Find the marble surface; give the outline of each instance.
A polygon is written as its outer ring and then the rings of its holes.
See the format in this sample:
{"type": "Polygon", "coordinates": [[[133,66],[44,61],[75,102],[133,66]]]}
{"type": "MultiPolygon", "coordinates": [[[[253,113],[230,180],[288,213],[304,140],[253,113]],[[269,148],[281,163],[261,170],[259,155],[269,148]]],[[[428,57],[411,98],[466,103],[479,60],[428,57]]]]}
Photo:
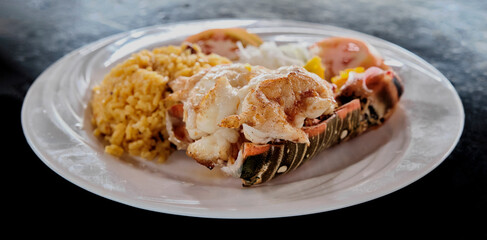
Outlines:
{"type": "MultiPolygon", "coordinates": [[[[460,96],[464,106],[466,114],[464,132],[457,147],[439,167],[423,178],[407,187],[387,196],[362,204],[330,212],[283,219],[262,220],[257,222],[274,221],[289,224],[302,221],[319,221],[337,225],[350,221],[354,224],[367,226],[368,218],[374,216],[381,220],[375,224],[407,223],[401,220],[412,218],[423,224],[438,222],[455,226],[431,234],[487,235],[475,217],[482,217],[484,224],[487,211],[487,160],[486,156],[487,136],[486,123],[487,111],[487,2],[483,0],[463,1],[401,1],[357,0],[344,2],[303,0],[297,4],[290,0],[260,1],[256,0],[236,1],[213,0],[203,1],[176,0],[156,1],[51,1],[43,0],[15,1],[5,0],[0,2],[0,99],[9,116],[1,120],[8,126],[10,138],[1,140],[8,146],[18,148],[21,155],[9,160],[4,168],[9,174],[8,194],[22,200],[9,202],[12,206],[19,206],[19,216],[37,216],[38,221],[47,214],[62,219],[102,218],[116,222],[123,216],[172,221],[179,224],[191,220],[188,218],[150,212],[123,205],[100,197],[79,188],[58,176],[40,161],[25,142],[20,124],[20,110],[23,98],[30,85],[43,70],[70,51],[107,36],[142,27],[167,23],[201,19],[228,18],[256,18],[297,20],[338,26],[374,35],[403,47],[423,58],[437,68],[450,80],[460,96]]],[[[208,220],[212,224],[216,223],[226,225],[222,221],[208,220]]],[[[203,218],[191,221],[203,223],[203,218]]]]}

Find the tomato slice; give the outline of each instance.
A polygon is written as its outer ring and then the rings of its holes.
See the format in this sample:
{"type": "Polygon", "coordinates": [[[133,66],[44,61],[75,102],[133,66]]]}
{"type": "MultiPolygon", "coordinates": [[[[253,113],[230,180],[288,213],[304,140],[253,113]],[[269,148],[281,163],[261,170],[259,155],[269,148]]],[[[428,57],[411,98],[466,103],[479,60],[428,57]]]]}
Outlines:
{"type": "Polygon", "coordinates": [[[238,59],[238,51],[237,42],[241,42],[244,47],[248,45],[259,46],[263,43],[261,38],[255,34],[249,33],[246,29],[240,28],[225,28],[223,29],[210,29],[188,37],[186,40],[188,42],[195,43],[199,45],[203,53],[208,54],[215,53],[222,56],[229,58],[230,60],[234,60],[238,59]]]}
{"type": "Polygon", "coordinates": [[[339,75],[341,71],[351,68],[362,67],[366,69],[373,66],[379,67],[386,70],[389,67],[384,64],[383,58],[378,53],[376,49],[370,45],[362,41],[353,38],[337,37],[331,37],[315,43],[310,48],[311,53],[321,57],[323,65],[325,66],[325,79],[329,80],[334,76],[339,75]]]}

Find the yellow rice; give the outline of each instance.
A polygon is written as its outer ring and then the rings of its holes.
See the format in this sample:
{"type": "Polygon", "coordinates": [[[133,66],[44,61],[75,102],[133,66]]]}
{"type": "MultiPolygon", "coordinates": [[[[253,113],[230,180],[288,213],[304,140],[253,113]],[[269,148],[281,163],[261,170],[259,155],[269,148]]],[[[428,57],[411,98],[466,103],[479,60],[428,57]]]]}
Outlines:
{"type": "Polygon", "coordinates": [[[204,55],[198,46],[184,43],[182,45],[157,48],[152,51],[144,50],[132,55],[129,59],[113,68],[105,77],[99,86],[94,87],[91,105],[93,114],[92,122],[95,136],[102,137],[107,143],[105,151],[110,154],[120,157],[124,152],[151,160],[156,157],[161,162],[165,161],[169,155],[174,150],[169,141],[165,125],[165,115],[164,98],[168,95],[170,90],[167,83],[180,76],[190,76],[205,68],[231,62],[227,59],[216,54],[204,55]]]}

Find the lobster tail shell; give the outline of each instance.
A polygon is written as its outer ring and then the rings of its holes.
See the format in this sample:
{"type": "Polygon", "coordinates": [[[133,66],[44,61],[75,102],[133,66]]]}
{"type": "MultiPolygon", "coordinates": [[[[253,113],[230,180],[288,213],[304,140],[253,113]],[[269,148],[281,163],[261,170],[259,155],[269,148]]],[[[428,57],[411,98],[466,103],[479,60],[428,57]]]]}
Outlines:
{"type": "Polygon", "coordinates": [[[243,186],[250,186],[263,183],[295,169],[314,156],[323,150],[348,139],[358,134],[357,129],[359,125],[360,117],[360,103],[357,98],[339,108],[332,116],[317,125],[303,128],[309,135],[310,144],[301,143],[297,143],[286,141],[280,144],[269,144],[261,145],[250,143],[245,143],[243,147],[244,161],[240,177],[243,181],[243,186]]]}

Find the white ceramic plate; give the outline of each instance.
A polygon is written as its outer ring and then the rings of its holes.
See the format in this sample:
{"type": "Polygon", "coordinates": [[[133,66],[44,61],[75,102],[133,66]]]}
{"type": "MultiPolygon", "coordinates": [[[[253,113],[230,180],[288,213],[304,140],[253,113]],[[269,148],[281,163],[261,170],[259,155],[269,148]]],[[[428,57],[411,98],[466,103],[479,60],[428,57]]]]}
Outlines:
{"type": "Polygon", "coordinates": [[[356,204],[386,195],[411,183],[428,173],[443,161],[455,146],[463,130],[464,113],[460,98],[448,80],[436,69],[415,55],[391,43],[362,33],[325,25],[275,20],[210,20],[163,25],[135,30],[103,39],[71,52],[51,66],[33,83],[25,99],[22,111],[22,123],[27,140],[40,159],[53,170],[76,185],[104,197],[136,207],[166,213],[193,216],[219,218],[261,218],[300,215],[336,209],[356,204]],[[376,47],[403,79],[406,88],[399,107],[390,120],[380,128],[321,153],[293,172],[258,187],[242,188],[240,180],[227,177],[217,170],[209,170],[190,159],[181,152],[177,152],[164,164],[156,164],[128,156],[123,161],[104,153],[104,146],[93,136],[90,121],[90,112],[86,110],[91,96],[91,88],[102,80],[103,76],[114,66],[139,50],[179,43],[187,36],[209,28],[220,28],[224,27],[244,27],[268,40],[284,43],[301,41],[312,43],[328,36],[348,36],[365,40],[376,47]]]}

